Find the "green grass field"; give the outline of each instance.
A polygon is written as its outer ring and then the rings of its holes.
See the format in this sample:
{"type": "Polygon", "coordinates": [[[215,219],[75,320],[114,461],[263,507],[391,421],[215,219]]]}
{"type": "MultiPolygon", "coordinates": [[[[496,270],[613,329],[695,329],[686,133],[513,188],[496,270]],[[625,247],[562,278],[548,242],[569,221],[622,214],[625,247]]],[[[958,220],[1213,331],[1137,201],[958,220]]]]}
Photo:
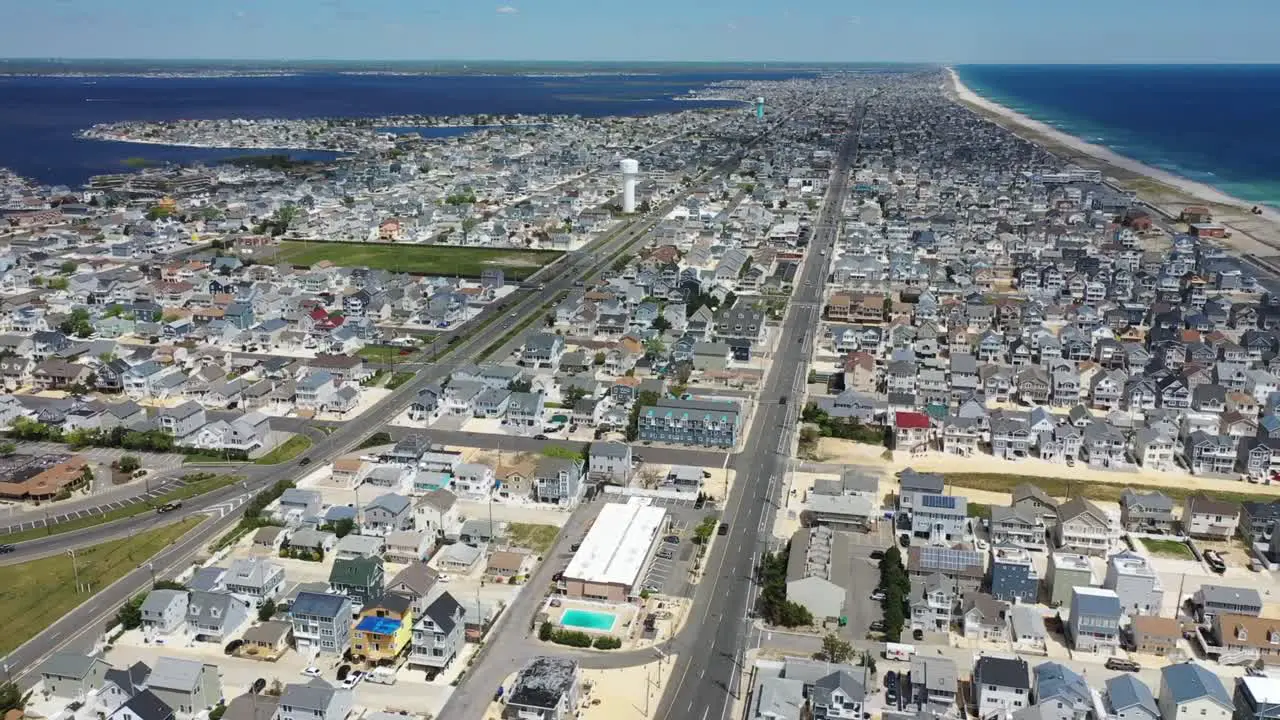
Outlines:
{"type": "Polygon", "coordinates": [[[89,515],[53,525],[50,529],[36,528],[0,536],[0,542],[9,543],[16,543],[77,530],[153,512],[155,507],[169,502],[186,500],[218,489],[239,482],[240,478],[232,475],[219,475],[194,481],[147,502],[127,505],[99,515],[89,515]]]}
{"type": "Polygon", "coordinates": [[[512,545],[527,548],[543,556],[552,546],[560,531],[559,527],[552,525],[517,523],[511,523],[508,527],[508,539],[512,545]]]}
{"type": "MultiPolygon", "coordinates": [[[[7,654],[91,597],[90,593],[76,593],[73,559],[64,553],[45,558],[0,568],[0,653],[7,654]]],[[[134,570],[165,548],[189,532],[205,518],[197,517],[143,533],[76,551],[80,582],[88,584],[94,594],[134,570]]]]}
{"type": "Polygon", "coordinates": [[[311,242],[286,241],[281,243],[277,259],[294,265],[309,266],[326,260],[340,266],[360,267],[410,273],[478,278],[485,269],[502,269],[509,280],[522,280],[559,257],[560,252],[508,249],[406,244],[311,242]]]}
{"type": "Polygon", "coordinates": [[[302,434],[295,434],[283,443],[253,462],[259,465],[272,465],[290,461],[311,447],[313,443],[310,437],[302,434]]]}
{"type": "Polygon", "coordinates": [[[1194,556],[1190,549],[1185,543],[1172,540],[1168,540],[1149,538],[1140,538],[1141,542],[1151,554],[1158,556],[1185,559],[1192,559],[1194,556]]]}
{"type": "Polygon", "coordinates": [[[385,382],[384,387],[393,390],[414,378],[415,373],[411,372],[398,372],[394,374],[385,382]]]}

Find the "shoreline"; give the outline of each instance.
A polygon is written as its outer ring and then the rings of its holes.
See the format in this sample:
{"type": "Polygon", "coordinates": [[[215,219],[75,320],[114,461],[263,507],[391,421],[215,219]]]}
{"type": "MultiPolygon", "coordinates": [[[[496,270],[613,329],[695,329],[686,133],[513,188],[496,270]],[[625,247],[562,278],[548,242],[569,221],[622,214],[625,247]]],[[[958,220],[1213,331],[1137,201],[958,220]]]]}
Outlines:
{"type": "Polygon", "coordinates": [[[1107,181],[1134,192],[1146,203],[1176,220],[1182,208],[1188,205],[1205,205],[1212,211],[1213,221],[1229,228],[1233,234],[1221,241],[1242,251],[1265,256],[1280,254],[1280,212],[1266,205],[1241,199],[1211,186],[1146,164],[1075,136],[983,97],[966,86],[952,67],[945,67],[948,80],[944,89],[950,97],[1018,135],[1045,148],[1065,161],[1087,169],[1100,170],[1107,181]],[[1259,215],[1252,214],[1249,209],[1256,206],[1263,212],[1259,215]]]}

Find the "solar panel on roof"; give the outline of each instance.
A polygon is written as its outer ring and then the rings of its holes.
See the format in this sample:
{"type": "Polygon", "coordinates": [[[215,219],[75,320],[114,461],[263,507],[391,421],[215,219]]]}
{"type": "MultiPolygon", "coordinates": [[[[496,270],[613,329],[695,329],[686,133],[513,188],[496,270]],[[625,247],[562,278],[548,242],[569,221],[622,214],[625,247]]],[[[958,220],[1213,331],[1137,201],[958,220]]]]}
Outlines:
{"type": "Polygon", "coordinates": [[[921,499],[922,504],[926,507],[933,508],[955,509],[956,505],[956,497],[952,496],[936,495],[924,495],[921,499]]]}

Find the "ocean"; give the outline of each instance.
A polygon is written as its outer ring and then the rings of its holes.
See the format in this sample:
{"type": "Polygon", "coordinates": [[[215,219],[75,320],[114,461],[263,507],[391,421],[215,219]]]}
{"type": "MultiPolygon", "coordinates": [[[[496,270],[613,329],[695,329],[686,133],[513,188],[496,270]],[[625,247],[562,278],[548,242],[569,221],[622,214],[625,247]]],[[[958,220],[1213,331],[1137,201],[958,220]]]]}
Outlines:
{"type": "Polygon", "coordinates": [[[955,69],[967,86],[984,97],[1061,130],[1141,162],[1214,187],[1246,201],[1280,208],[1280,142],[1276,141],[1280,118],[1280,65],[1259,66],[960,66],[955,69]]]}
{"type": "MultiPolygon", "coordinates": [[[[79,187],[92,175],[127,171],[127,158],[176,163],[210,163],[233,156],[273,152],[179,147],[77,139],[77,132],[99,122],[239,117],[248,118],[368,117],[402,114],[446,115],[499,114],[646,115],[725,103],[675,99],[721,80],[777,79],[805,74],[800,72],[717,69],[713,71],[688,71],[539,76],[516,74],[397,75],[315,72],[263,77],[189,77],[167,78],[112,75],[89,77],[19,75],[0,77],[0,166],[45,183],[79,187]]],[[[333,153],[288,151],[298,159],[328,159],[333,153]]],[[[444,136],[461,130],[415,129],[426,135],[444,136]]]]}

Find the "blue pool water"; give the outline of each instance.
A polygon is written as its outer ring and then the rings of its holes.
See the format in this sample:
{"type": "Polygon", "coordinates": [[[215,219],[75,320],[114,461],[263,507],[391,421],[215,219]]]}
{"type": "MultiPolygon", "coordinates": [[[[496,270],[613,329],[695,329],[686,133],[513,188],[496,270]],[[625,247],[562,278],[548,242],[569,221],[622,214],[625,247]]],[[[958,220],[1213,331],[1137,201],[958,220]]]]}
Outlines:
{"type": "Polygon", "coordinates": [[[564,612],[559,623],[563,626],[579,628],[603,632],[611,631],[616,621],[616,615],[609,613],[575,609],[569,609],[564,612]]]}

